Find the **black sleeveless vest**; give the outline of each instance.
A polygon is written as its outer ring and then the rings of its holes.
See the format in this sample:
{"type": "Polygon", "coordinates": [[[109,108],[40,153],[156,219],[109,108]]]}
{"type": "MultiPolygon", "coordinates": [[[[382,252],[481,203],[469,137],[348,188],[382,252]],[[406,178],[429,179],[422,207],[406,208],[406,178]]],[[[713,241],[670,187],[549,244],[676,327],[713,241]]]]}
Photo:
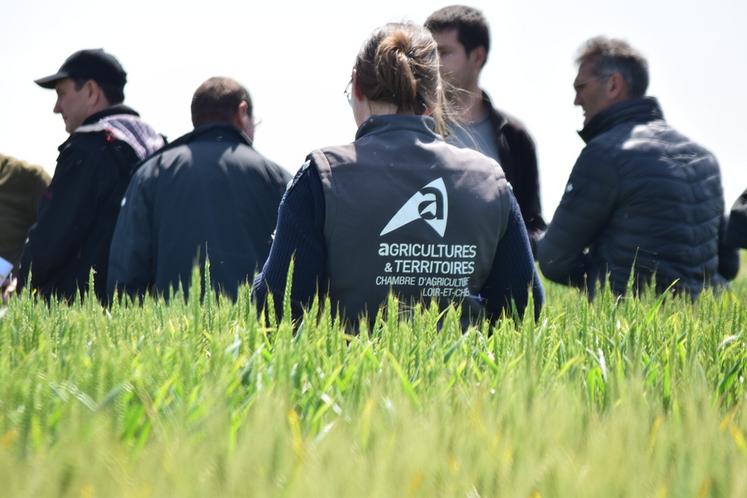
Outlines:
{"type": "Polygon", "coordinates": [[[361,126],[353,144],[314,151],[309,158],[320,174],[326,206],[324,232],[327,251],[327,270],[330,282],[330,297],[348,320],[367,313],[371,319],[391,288],[404,302],[437,300],[442,304],[451,301],[468,302],[471,310],[483,310],[478,295],[490,273],[498,243],[506,229],[510,207],[510,188],[500,167],[494,160],[469,149],[460,149],[448,144],[433,131],[433,121],[428,117],[392,115],[372,117],[361,126]]]}

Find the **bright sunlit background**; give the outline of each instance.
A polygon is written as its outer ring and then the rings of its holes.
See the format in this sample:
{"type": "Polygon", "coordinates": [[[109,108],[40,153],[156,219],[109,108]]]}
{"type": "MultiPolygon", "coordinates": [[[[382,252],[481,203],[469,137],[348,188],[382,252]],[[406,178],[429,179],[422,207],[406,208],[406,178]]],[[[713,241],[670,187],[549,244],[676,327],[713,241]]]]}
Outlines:
{"type": "MultiPolygon", "coordinates": [[[[357,49],[374,28],[386,22],[408,20],[421,24],[430,13],[448,2],[383,0],[363,3],[326,1],[304,3],[255,1],[151,2],[137,0],[113,4],[89,0],[51,1],[3,0],[0,51],[3,73],[0,79],[0,152],[41,165],[53,173],[58,145],[67,138],[61,117],[52,113],[55,93],[37,87],[32,80],[55,72],[67,56],[78,49],[102,47],[117,56],[129,74],[125,102],[140,112],[144,119],[172,140],[191,129],[189,106],[192,93],[201,82],[213,75],[231,76],[247,86],[255,102],[255,115],[263,120],[254,140],[257,150],[294,172],[311,149],[352,141],[356,128],[343,93],[357,49]]],[[[492,48],[480,82],[498,106],[521,119],[532,133],[538,148],[544,216],[549,220],[559,201],[568,174],[583,144],[576,132],[582,124],[581,110],[573,106],[574,55],[584,39],[600,34],[625,38],[648,57],[651,73],[650,94],[659,98],[668,122],[715,153],[721,164],[727,209],[747,185],[745,131],[747,104],[743,90],[747,82],[747,2],[736,0],[695,1],[691,0],[603,0],[529,1],[471,1],[486,14],[492,28],[492,48]]]]}

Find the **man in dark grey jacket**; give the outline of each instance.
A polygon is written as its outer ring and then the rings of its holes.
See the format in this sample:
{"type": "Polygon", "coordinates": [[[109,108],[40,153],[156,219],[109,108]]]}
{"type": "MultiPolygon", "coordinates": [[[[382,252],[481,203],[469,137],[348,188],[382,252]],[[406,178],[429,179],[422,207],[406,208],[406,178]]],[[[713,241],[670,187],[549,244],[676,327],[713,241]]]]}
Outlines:
{"type": "Polygon", "coordinates": [[[112,241],[108,281],[109,292],[119,291],[140,295],[149,290],[166,295],[180,286],[188,292],[193,265],[204,271],[206,258],[210,261],[210,274],[213,287],[234,298],[239,284],[249,281],[267,257],[277,217],[277,209],[290,177],[284,170],[255,151],[252,146],[254,127],[251,99],[246,89],[235,81],[227,78],[210,78],[196,90],[192,102],[193,131],[179,138],[150,158],[141,166],[128,187],[112,241]]]}
{"type": "Polygon", "coordinates": [[[545,236],[538,246],[538,258],[541,270],[547,278],[556,282],[587,288],[591,295],[595,284],[607,280],[615,293],[624,294],[633,268],[633,287],[651,284],[660,292],[670,288],[696,297],[704,286],[721,284],[724,280],[719,274],[719,231],[724,211],[724,204],[719,166],[713,154],[667,125],[656,99],[645,96],[648,84],[648,66],[643,56],[624,41],[597,37],[585,42],[578,58],[579,70],[574,85],[576,91],[575,104],[582,107],[585,115],[584,128],[579,132],[586,145],[573,168],[562,199],[545,236]]]}

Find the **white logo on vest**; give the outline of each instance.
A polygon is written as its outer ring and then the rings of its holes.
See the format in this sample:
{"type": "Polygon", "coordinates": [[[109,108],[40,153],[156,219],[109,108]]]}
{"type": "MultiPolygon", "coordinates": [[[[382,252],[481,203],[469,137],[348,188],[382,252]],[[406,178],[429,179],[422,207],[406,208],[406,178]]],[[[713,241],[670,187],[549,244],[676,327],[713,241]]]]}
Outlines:
{"type": "Polygon", "coordinates": [[[448,216],[448,198],[445,183],[441,177],[424,186],[407,201],[391,219],[381,232],[380,237],[416,220],[421,219],[427,223],[439,236],[444,237],[448,216]]]}

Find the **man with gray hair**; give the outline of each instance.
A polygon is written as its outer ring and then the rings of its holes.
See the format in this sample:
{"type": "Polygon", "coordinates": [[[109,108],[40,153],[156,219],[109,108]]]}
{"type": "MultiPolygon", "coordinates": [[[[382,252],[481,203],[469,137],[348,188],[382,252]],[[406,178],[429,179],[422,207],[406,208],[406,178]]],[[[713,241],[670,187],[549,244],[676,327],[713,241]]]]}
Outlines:
{"type": "Polygon", "coordinates": [[[287,172],[255,151],[252,145],[255,125],[252,102],[247,89],[231,78],[213,77],[201,84],[194,93],[191,108],[194,130],[179,138],[145,161],[131,181],[125,196],[112,240],[108,279],[109,293],[117,291],[139,296],[149,291],[167,296],[179,287],[188,292],[194,264],[204,271],[206,260],[210,260],[210,275],[213,288],[235,298],[239,284],[251,279],[268,255],[276,222],[279,203],[290,177],[287,172]]]}
{"type": "Polygon", "coordinates": [[[538,246],[538,259],[542,272],[550,280],[587,289],[592,296],[596,284],[608,283],[615,294],[625,293],[632,272],[634,290],[651,283],[659,293],[669,289],[696,297],[705,286],[718,285],[726,281],[718,272],[737,273],[726,267],[726,259],[719,260],[719,234],[724,211],[724,203],[718,162],[711,153],[669,126],[656,99],[646,95],[649,80],[647,60],[623,40],[595,37],[582,46],[576,62],[580,66],[574,83],[575,103],[584,110],[584,127],[579,133],[586,144],[572,170],[561,201],[548,230],[538,246]]]}

